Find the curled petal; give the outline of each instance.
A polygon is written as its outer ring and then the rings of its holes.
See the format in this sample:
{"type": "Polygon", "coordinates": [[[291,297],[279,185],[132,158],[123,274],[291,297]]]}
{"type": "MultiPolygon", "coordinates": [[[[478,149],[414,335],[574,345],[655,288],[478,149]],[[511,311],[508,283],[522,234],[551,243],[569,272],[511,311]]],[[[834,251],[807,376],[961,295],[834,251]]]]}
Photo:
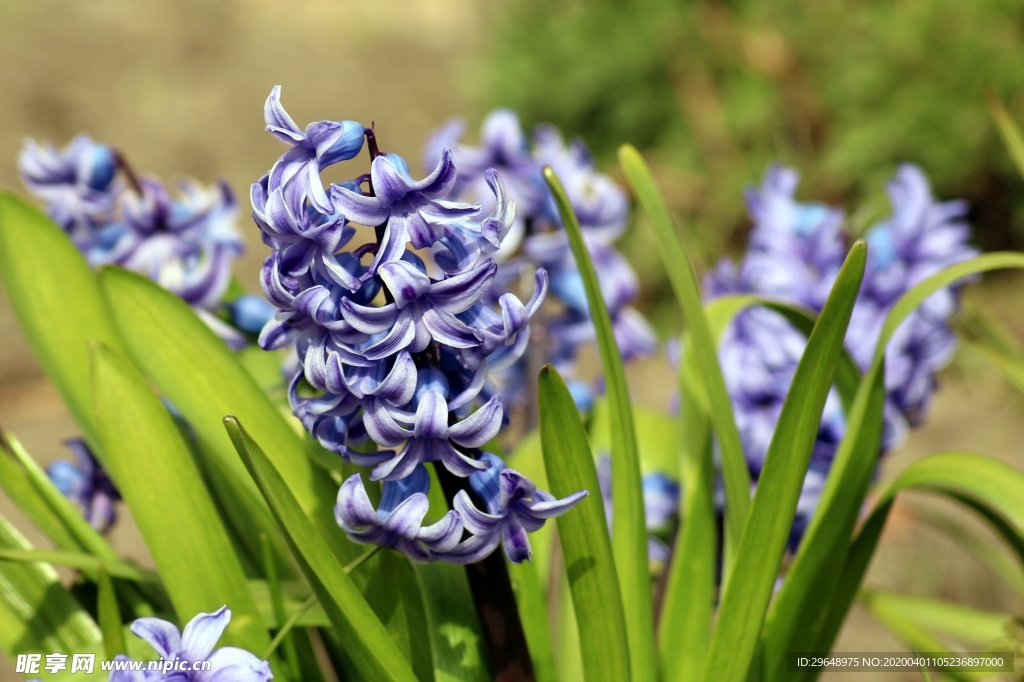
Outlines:
{"type": "Polygon", "coordinates": [[[355,474],[347,479],[339,489],[335,511],[336,520],[341,527],[348,532],[361,530],[378,523],[378,516],[367,494],[360,474],[355,474]]]}
{"type": "Polygon", "coordinates": [[[131,632],[147,643],[163,658],[171,658],[180,651],[182,647],[181,634],[175,625],[165,620],[149,617],[135,619],[131,626],[131,632]]]}
{"type": "Polygon", "coordinates": [[[449,428],[449,435],[452,441],[466,447],[473,448],[480,448],[496,436],[502,425],[503,411],[502,402],[496,394],[490,398],[487,403],[467,418],[449,428]]]}
{"type": "Polygon", "coordinates": [[[212,613],[201,613],[191,620],[185,627],[182,633],[181,640],[182,655],[186,660],[199,661],[207,659],[212,652],[231,619],[231,611],[225,606],[212,613]]]}

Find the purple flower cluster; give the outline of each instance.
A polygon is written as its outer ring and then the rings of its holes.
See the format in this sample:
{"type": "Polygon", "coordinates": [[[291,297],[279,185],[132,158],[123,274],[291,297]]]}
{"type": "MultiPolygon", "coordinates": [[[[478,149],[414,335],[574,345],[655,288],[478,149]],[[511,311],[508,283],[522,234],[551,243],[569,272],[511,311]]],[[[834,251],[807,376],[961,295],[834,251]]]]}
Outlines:
{"type": "Polygon", "coordinates": [[[87,521],[100,532],[104,532],[110,528],[116,520],[115,503],[121,500],[121,496],[111,479],[97,461],[87,444],[82,439],[71,439],[65,442],[74,455],[74,461],[57,460],[48,467],[47,474],[59,491],[80,508],[87,521]]]}
{"type": "Polygon", "coordinates": [[[174,192],[154,177],[136,177],[113,149],[81,135],[62,150],[28,140],[19,157],[19,170],[28,189],[43,201],[51,218],[65,230],[93,266],[115,264],[140,272],[200,309],[212,310],[220,303],[230,281],[232,261],[244,250],[236,228],[237,205],[230,189],[224,182],[208,189],[191,180],[182,180],[174,192]]]}
{"type": "MultiPolygon", "coordinates": [[[[628,226],[629,204],[625,193],[610,178],[598,172],[586,147],[579,141],[567,145],[558,131],[550,126],[540,126],[528,138],[514,113],[498,109],[484,120],[479,147],[460,144],[465,127],[458,120],[442,128],[428,144],[427,159],[433,164],[449,149],[461,171],[455,191],[458,196],[492,207],[495,203],[486,178],[487,169],[498,169],[517,205],[517,214],[496,257],[500,264],[495,288],[514,287],[522,272],[532,265],[548,271],[553,302],[541,314],[541,324],[535,325],[537,341],[544,349],[544,358],[570,379],[570,387],[580,406],[586,408],[593,398],[594,388],[573,377],[579,349],[595,339],[582,280],[576,267],[558,211],[541,173],[544,166],[551,166],[565,187],[580,224],[588,250],[599,276],[603,297],[611,315],[617,342],[625,360],[651,354],[656,348],[656,338],[649,324],[632,305],[638,294],[638,280],[633,270],[614,245],[628,226]]],[[[510,367],[501,378],[502,393],[508,400],[526,400],[526,362],[510,367]]]]}
{"type": "Polygon", "coordinates": [[[264,263],[261,281],[264,294],[278,311],[260,333],[260,344],[268,350],[293,345],[300,362],[288,385],[292,411],[323,447],[358,465],[372,467],[368,479],[382,482],[381,503],[373,507],[360,474],[347,479],[339,491],[336,513],[339,524],[355,541],[393,547],[420,561],[476,562],[502,544],[511,561],[530,557],[526,533],[539,527],[547,517],[567,510],[580,496],[556,502],[482,448],[497,435],[504,421],[504,404],[487,379],[520,360],[530,337],[530,321],[549,287],[546,270],[537,269],[533,294],[525,304],[515,294],[494,292],[498,267],[495,257],[515,221],[515,206],[506,193],[502,178],[492,169],[480,170],[488,196],[487,207],[455,200],[460,179],[452,152],[440,151],[435,168],[422,180],[413,179],[406,161],[396,154],[380,153],[374,131],[352,121],[319,121],[300,129],[280,104],[280,88],[275,86],[265,105],[266,128],[290,147],[251,191],[253,216],[271,253],[264,263]],[[423,465],[436,462],[438,476],[466,479],[483,511],[465,489],[452,500],[455,508],[437,522],[426,526],[428,473],[423,465]],[[350,181],[323,186],[322,170],[360,154],[365,138],[371,160],[369,171],[350,181]]]}
{"type": "MultiPolygon", "coordinates": [[[[231,620],[231,611],[225,606],[213,613],[201,613],[191,620],[180,633],[174,623],[150,617],[136,619],[131,626],[131,632],[150,645],[159,655],[167,672],[159,670],[112,670],[108,682],[151,682],[162,680],[181,682],[267,682],[274,679],[269,664],[248,651],[234,647],[214,648],[231,620]],[[194,665],[209,662],[210,670],[193,670],[194,665]]],[[[114,659],[126,667],[130,659],[122,654],[114,659]]]]}
{"type": "MultiPolygon", "coordinates": [[[[818,204],[798,202],[794,197],[798,179],[796,172],[776,165],[768,171],[760,188],[749,190],[746,201],[754,224],[747,252],[738,264],[724,259],[706,280],[711,298],[732,293],[761,293],[820,312],[847,250],[842,211],[818,204]]],[[[867,231],[868,252],[866,272],[846,338],[846,347],[863,370],[874,355],[883,321],[896,300],[911,287],[949,265],[977,254],[967,243],[970,229],[963,219],[967,208],[962,202],[936,202],[924,173],[914,166],[903,165],[888,186],[893,214],[867,231]]],[[[788,388],[806,340],[778,314],[764,309],[751,309],[740,314],[727,329],[720,344],[720,358],[750,469],[756,478],[761,469],[788,388]]],[[[948,362],[956,342],[949,320],[957,308],[956,288],[947,288],[932,296],[901,325],[886,349],[886,399],[883,453],[897,445],[908,426],[920,424],[935,386],[935,374],[948,362]]],[[[813,509],[845,428],[845,418],[835,391],[828,398],[791,542],[795,547],[813,509]]]]}

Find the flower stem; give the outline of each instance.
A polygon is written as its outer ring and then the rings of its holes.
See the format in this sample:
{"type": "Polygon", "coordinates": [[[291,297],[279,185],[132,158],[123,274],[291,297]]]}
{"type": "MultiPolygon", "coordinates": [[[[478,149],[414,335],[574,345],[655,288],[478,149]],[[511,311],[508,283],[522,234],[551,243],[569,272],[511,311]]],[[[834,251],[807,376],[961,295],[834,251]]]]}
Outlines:
{"type": "MultiPolygon", "coordinates": [[[[487,648],[488,662],[492,678],[499,682],[510,682],[522,680],[532,681],[536,679],[504,555],[499,551],[495,551],[482,561],[464,566],[487,648]]],[[[462,486],[459,479],[438,462],[435,466],[436,474],[449,504],[462,486]]]]}

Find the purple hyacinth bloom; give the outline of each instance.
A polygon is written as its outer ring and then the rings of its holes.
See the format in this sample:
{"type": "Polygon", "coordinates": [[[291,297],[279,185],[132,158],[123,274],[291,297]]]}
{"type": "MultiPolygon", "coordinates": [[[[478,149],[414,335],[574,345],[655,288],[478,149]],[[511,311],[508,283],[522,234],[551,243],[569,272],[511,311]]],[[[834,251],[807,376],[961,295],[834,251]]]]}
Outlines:
{"type": "Polygon", "coordinates": [[[343,186],[332,186],[331,195],[335,209],[347,217],[350,221],[369,226],[385,225],[384,234],[367,276],[374,274],[382,263],[399,259],[409,244],[418,249],[430,247],[444,235],[445,227],[461,222],[478,214],[481,210],[478,205],[460,203],[448,200],[456,181],[457,173],[450,153],[444,153],[439,163],[430,175],[419,181],[413,180],[406,161],[396,154],[382,154],[372,161],[370,179],[374,194],[369,196],[343,186]]]}
{"type": "Polygon", "coordinates": [[[339,489],[335,511],[336,521],[354,541],[397,549],[413,559],[423,562],[442,557],[456,547],[462,538],[463,528],[461,516],[456,511],[449,511],[442,519],[431,525],[422,526],[429,506],[426,493],[429,487],[429,475],[422,466],[418,466],[408,476],[396,481],[388,481],[383,484],[380,503],[375,510],[367,494],[360,473],[349,477],[339,489]]]}
{"type": "MultiPolygon", "coordinates": [[[[150,682],[154,680],[174,680],[178,682],[225,682],[231,680],[250,682],[265,682],[274,679],[269,664],[248,651],[234,647],[215,648],[231,618],[231,611],[225,606],[212,613],[201,613],[191,620],[180,633],[174,624],[161,619],[148,617],[135,620],[131,626],[131,632],[150,645],[160,656],[163,661],[179,661],[191,663],[210,661],[211,670],[195,671],[176,670],[165,675],[158,671],[113,671],[109,678],[110,682],[150,682]]],[[[124,661],[129,660],[125,655],[119,655],[115,660],[124,661]]]]}
{"type": "Polygon", "coordinates": [[[192,305],[209,309],[219,303],[230,282],[232,261],[245,250],[235,226],[237,207],[233,193],[224,182],[215,188],[207,189],[192,181],[181,181],[177,198],[161,183],[151,178],[142,178],[141,183],[142,194],[126,193],[123,198],[124,223],[112,225],[110,229],[121,233],[108,250],[102,242],[89,251],[91,261],[97,264],[112,262],[144,274],[192,305]]]}
{"type": "MultiPolygon", "coordinates": [[[[793,171],[773,165],[759,189],[748,191],[748,204],[754,224],[748,251],[738,265],[724,260],[707,279],[710,296],[749,293],[766,295],[819,312],[841,264],[846,245],[841,231],[842,215],[835,209],[799,202],[794,198],[797,176],[793,171]]],[[[924,174],[914,166],[901,166],[889,187],[893,216],[868,230],[867,267],[844,343],[863,370],[875,354],[883,321],[899,297],[917,283],[949,265],[975,255],[976,251],[967,245],[969,229],[963,219],[966,209],[962,202],[935,202],[924,174]]],[[[738,315],[722,336],[719,354],[748,463],[755,480],[759,474],[788,388],[807,341],[777,313],[757,308],[738,315]]],[[[935,374],[948,362],[956,342],[949,321],[958,306],[956,288],[947,288],[930,297],[898,328],[886,349],[886,392],[882,444],[883,453],[897,445],[908,426],[920,423],[935,387],[935,374]]],[[[835,390],[828,397],[789,546],[795,548],[815,506],[820,487],[845,431],[845,419],[835,390]]]]}
{"type": "Polygon", "coordinates": [[[74,455],[75,461],[59,460],[50,465],[47,470],[48,476],[62,494],[81,508],[83,514],[89,523],[100,532],[104,532],[112,526],[116,519],[115,503],[121,500],[120,494],[107,474],[100,465],[86,443],[80,439],[70,439],[64,442],[74,455]]]}
{"type": "MultiPolygon", "coordinates": [[[[535,325],[548,352],[545,359],[572,381],[579,349],[596,341],[587,306],[585,293],[559,214],[540,171],[549,164],[562,181],[581,226],[585,242],[599,274],[602,293],[609,310],[619,348],[626,360],[651,354],[658,345],[652,328],[632,304],[639,293],[635,273],[612,246],[626,228],[629,213],[627,195],[608,177],[598,172],[586,147],[580,141],[567,144],[557,130],[549,126],[538,127],[531,137],[524,133],[514,113],[499,109],[486,117],[477,147],[461,143],[464,126],[458,121],[440,130],[427,146],[427,161],[435,164],[448,149],[460,170],[454,190],[457,196],[490,207],[494,192],[487,192],[485,168],[492,167],[498,171],[517,206],[514,220],[506,220],[507,237],[493,256],[499,267],[489,299],[493,300],[516,287],[525,263],[545,268],[549,274],[553,304],[539,313],[544,324],[535,325]]],[[[534,369],[522,362],[504,367],[493,383],[506,400],[523,403],[528,393],[524,390],[534,369]]],[[[578,404],[591,404],[595,390],[576,380],[578,404]]],[[[454,248],[444,263],[459,263],[460,254],[454,248]]]]}
{"type": "Polygon", "coordinates": [[[321,121],[310,123],[303,132],[280,104],[281,86],[273,86],[264,108],[266,129],[291,148],[275,165],[270,174],[274,185],[280,188],[294,212],[298,213],[304,199],[308,199],[317,210],[326,213],[331,213],[331,203],[324,190],[320,175],[321,171],[332,165],[355,157],[362,148],[365,130],[363,125],[353,121],[321,121]]]}
{"type": "Polygon", "coordinates": [[[532,551],[528,535],[542,527],[547,519],[562,515],[568,511],[587,495],[587,491],[579,491],[559,500],[539,489],[523,475],[507,467],[498,456],[484,452],[480,459],[490,465],[488,469],[474,474],[469,479],[472,490],[483,503],[484,511],[477,508],[465,490],[459,491],[454,500],[454,505],[472,536],[452,551],[452,560],[462,563],[473,563],[488,555],[501,544],[508,560],[516,564],[531,558],[532,551]]]}
{"type": "Polygon", "coordinates": [[[475,331],[456,316],[472,307],[490,287],[496,268],[494,261],[484,261],[475,268],[434,283],[415,261],[398,260],[384,263],[379,267],[379,276],[392,294],[394,301],[379,307],[362,306],[347,300],[341,301],[340,310],[343,318],[354,328],[371,336],[370,344],[359,352],[369,360],[376,360],[407,349],[413,352],[422,352],[434,339],[456,348],[470,348],[478,345],[481,339],[475,331]]]}
{"type": "Polygon", "coordinates": [[[231,275],[231,265],[244,249],[235,227],[237,209],[233,194],[224,182],[210,189],[190,180],[180,181],[174,191],[153,177],[137,177],[117,152],[82,135],[62,150],[28,141],[19,158],[19,170],[28,189],[43,201],[50,216],[63,227],[92,266],[118,265],[145,275],[191,304],[208,325],[233,348],[247,344],[246,337],[219,317],[231,275]]]}
{"type": "Polygon", "coordinates": [[[542,207],[549,194],[541,175],[542,166],[531,152],[529,138],[524,132],[516,114],[510,110],[501,109],[491,112],[485,119],[481,128],[480,145],[476,147],[460,144],[466,125],[460,120],[452,121],[441,129],[428,141],[426,159],[429,164],[437,164],[448,149],[460,171],[454,193],[467,196],[489,209],[494,196],[486,186],[486,172],[492,169],[501,174],[522,215],[535,215],[542,207]]]}
{"type": "Polygon", "coordinates": [[[93,142],[88,136],[82,135],[77,137],[63,149],[59,150],[50,144],[40,144],[33,140],[27,140],[18,160],[19,172],[30,191],[45,202],[50,217],[68,233],[79,248],[85,248],[91,241],[91,231],[108,221],[114,206],[113,188],[116,169],[116,158],[112,149],[104,145],[93,142]]]}
{"type": "Polygon", "coordinates": [[[525,303],[514,293],[495,290],[498,255],[515,221],[515,209],[497,172],[485,168],[480,176],[493,198],[488,210],[456,200],[452,194],[458,178],[451,152],[441,153],[436,169],[424,180],[414,180],[400,155],[379,153],[376,133],[366,130],[371,171],[350,181],[324,187],[330,206],[318,204],[299,179],[299,171],[284,173],[288,152],[251,191],[254,218],[272,252],[264,263],[260,285],[276,311],[259,336],[263,348],[293,347],[297,358],[287,394],[294,414],[320,445],[358,466],[373,467],[367,481],[360,475],[346,481],[339,494],[336,520],[357,541],[391,547],[421,561],[463,562],[482,558],[489,552],[455,551],[472,539],[464,537],[463,514],[453,510],[440,525],[421,527],[426,513],[425,463],[434,462],[443,476],[462,481],[491,465],[478,449],[496,437],[505,422],[502,398],[493,391],[490,375],[516,363],[525,351],[531,320],[547,292],[547,273],[538,268],[532,297],[525,303]],[[374,510],[366,486],[382,485],[382,503],[374,510]],[[374,240],[360,244],[357,237],[369,232],[374,240]]]}
{"type": "MultiPolygon", "coordinates": [[[[869,360],[863,349],[875,347],[884,315],[900,296],[913,286],[946,267],[977,255],[977,250],[968,245],[969,227],[964,220],[968,208],[962,201],[936,202],[924,173],[914,166],[902,165],[887,189],[894,209],[891,218],[870,229],[866,237],[869,247],[864,283],[848,336],[848,344],[862,366],[869,360]]],[[[948,321],[958,308],[958,287],[949,287],[933,294],[898,328],[886,350],[886,395],[913,425],[921,421],[934,388],[936,372],[947,364],[955,347],[955,338],[948,321]]]]}
{"type": "Polygon", "coordinates": [[[480,448],[496,436],[502,425],[503,409],[500,400],[496,395],[472,414],[449,426],[449,406],[444,396],[436,390],[429,390],[419,397],[414,416],[400,413],[396,416],[392,411],[381,405],[364,413],[364,424],[371,438],[382,447],[402,446],[398,453],[386,452],[381,455],[387,458],[375,467],[371,475],[371,480],[394,480],[406,477],[420,464],[430,461],[440,461],[452,474],[465,477],[487,467],[486,462],[466,455],[462,449],[480,448]]]}

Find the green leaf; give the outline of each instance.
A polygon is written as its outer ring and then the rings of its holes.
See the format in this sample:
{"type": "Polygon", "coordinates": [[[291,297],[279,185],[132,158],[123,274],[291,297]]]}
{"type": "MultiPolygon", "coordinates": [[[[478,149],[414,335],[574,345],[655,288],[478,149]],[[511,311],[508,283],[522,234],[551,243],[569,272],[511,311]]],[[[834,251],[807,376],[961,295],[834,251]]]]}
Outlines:
{"type": "MultiPolygon", "coordinates": [[[[630,657],[633,653],[627,647],[625,618],[622,605],[622,595],[605,519],[605,514],[593,458],[587,443],[587,437],[570,393],[558,373],[549,365],[540,371],[539,392],[541,431],[545,464],[552,493],[559,498],[583,489],[591,493],[572,510],[556,520],[578,627],[585,677],[589,680],[630,680],[630,657]]],[[[640,579],[649,581],[645,574],[640,579]]]]}
{"type": "Polygon", "coordinates": [[[725,538],[726,574],[730,573],[747,517],[750,503],[750,476],[736,424],[732,405],[718,360],[717,349],[702,306],[697,276],[685,245],[676,233],[668,207],[642,157],[636,149],[627,145],[619,149],[619,157],[622,168],[649,218],[657,240],[657,246],[688,330],[694,359],[699,369],[715,434],[718,440],[725,491],[725,538]]]}
{"type": "Polygon", "coordinates": [[[646,526],[643,507],[641,477],[636,432],[622,358],[618,348],[609,314],[604,302],[597,276],[571,203],[553,170],[546,166],[543,174],[558,207],[578,269],[586,291],[589,311],[595,329],[611,413],[612,443],[611,454],[613,498],[612,543],[626,619],[632,679],[638,682],[656,679],[655,654],[646,526]]]}
{"type": "Polygon", "coordinates": [[[883,613],[890,613],[909,623],[951,636],[962,642],[977,646],[990,646],[997,643],[1004,643],[1008,636],[1007,626],[1015,619],[1010,614],[986,611],[955,603],[879,589],[861,590],[859,598],[876,617],[883,613]]]}
{"type": "Polygon", "coordinates": [[[737,562],[725,585],[717,626],[712,641],[704,674],[706,680],[745,680],[750,667],[796,508],[799,495],[819,429],[822,411],[840,358],[845,334],[864,272],[867,247],[859,241],[851,249],[809,338],[788,392],[769,448],[737,555],[737,562]]]}
{"type": "Polygon", "coordinates": [[[234,417],[226,417],[223,424],[247,469],[259,487],[295,557],[331,621],[337,636],[344,642],[347,654],[364,679],[416,680],[411,667],[386,630],[293,495],[273,463],[234,417]]]}
{"type": "Polygon", "coordinates": [[[715,475],[709,417],[699,408],[697,399],[688,393],[684,383],[681,403],[684,450],[681,476],[683,495],[680,517],[683,521],[670,564],[659,630],[659,651],[662,678],[666,680],[698,680],[704,663],[710,638],[716,586],[717,548],[717,523],[714,499],[715,475]]]}
{"type": "Polygon", "coordinates": [[[1012,119],[1002,103],[995,95],[989,95],[989,107],[999,132],[1010,156],[1019,173],[1024,177],[1024,138],[1018,126],[1012,119]]]}
{"type": "MultiPolygon", "coordinates": [[[[881,594],[862,593],[862,599],[874,617],[901,640],[911,650],[938,654],[955,655],[952,651],[930,632],[930,628],[913,616],[922,614],[907,614],[908,603],[904,600],[901,604],[899,597],[893,599],[881,594]]],[[[945,669],[946,674],[952,679],[964,681],[979,680],[990,677],[989,673],[971,672],[945,669]]],[[[962,611],[959,615],[968,617],[978,626],[977,614],[968,615],[962,611]]],[[[937,613],[935,607],[927,610],[930,616],[949,615],[937,613]]],[[[919,603],[916,608],[921,609],[919,603]]]]}
{"type": "Polygon", "coordinates": [[[0,432],[0,485],[11,501],[53,544],[60,548],[78,550],[80,546],[57,514],[53,511],[33,484],[26,469],[20,465],[10,443],[11,435],[0,432]]]}
{"type": "MultiPolygon", "coordinates": [[[[434,668],[434,679],[438,682],[474,681],[483,682],[489,679],[485,656],[485,646],[479,630],[479,620],[473,605],[471,593],[462,567],[439,563],[416,565],[416,572],[421,586],[426,606],[428,639],[431,645],[434,668]]],[[[440,492],[439,486],[434,485],[431,489],[440,492]]]]}
{"type": "Polygon", "coordinates": [[[104,572],[111,577],[135,582],[159,584],[161,579],[157,572],[140,568],[128,562],[120,560],[111,561],[88,554],[70,551],[57,551],[41,549],[12,549],[0,548],[0,561],[10,561],[32,563],[43,563],[75,569],[85,573],[98,582],[99,573],[104,572]]]}
{"type": "MultiPolygon", "coordinates": [[[[832,565],[843,567],[839,579],[831,581],[831,600],[828,604],[818,603],[813,610],[813,620],[800,623],[799,641],[806,647],[811,643],[818,642],[809,649],[825,651],[829,650],[854,599],[884,526],[889,505],[883,505],[862,527],[855,541],[845,550],[841,545],[832,559],[832,565]]],[[[866,403],[869,399],[868,392],[878,391],[878,382],[884,381],[884,349],[894,332],[912,311],[931,295],[967,276],[1001,268],[1024,268],[1024,255],[1010,252],[995,252],[953,265],[917,284],[902,296],[889,312],[883,325],[872,362],[859,387],[855,402],[866,403]]],[[[846,472],[849,466],[869,468],[877,456],[872,454],[870,462],[845,463],[846,456],[856,458],[859,447],[852,444],[848,451],[845,440],[864,437],[864,432],[882,419],[882,407],[877,399],[871,408],[851,412],[848,419],[846,433],[841,449],[846,454],[833,465],[846,472]]],[[[823,504],[830,507],[840,479],[833,485],[831,475],[823,499],[823,504]]],[[[852,490],[859,484],[843,482],[852,490]]],[[[806,679],[815,673],[809,670],[802,676],[806,679]]],[[[829,536],[823,529],[819,535],[829,536]]],[[[1000,529],[997,517],[994,525],[1000,529]]]]}
{"type": "MultiPolygon", "coordinates": [[[[238,537],[244,541],[247,555],[256,559],[261,556],[260,532],[268,533],[278,555],[286,555],[269,513],[220,425],[224,414],[237,414],[253,427],[272,453],[307,512],[324,525],[334,522],[327,506],[335,493],[303,455],[303,443],[223,341],[217,337],[184,301],[144,277],[120,268],[103,268],[99,281],[132,360],[157,386],[195,432],[205,457],[201,460],[219,502],[238,537]]],[[[359,552],[353,549],[339,557],[345,562],[359,552]]]]}
{"type": "Polygon", "coordinates": [[[835,586],[834,576],[841,571],[861,508],[868,491],[880,451],[885,397],[884,363],[879,362],[863,380],[871,390],[858,392],[849,415],[848,423],[858,425],[857,430],[850,430],[839,446],[815,513],[767,617],[764,640],[764,665],[769,679],[784,679],[787,674],[786,655],[805,641],[808,633],[816,632],[825,617],[820,605],[829,603],[835,586]]]}
{"type": "Polygon", "coordinates": [[[810,650],[829,651],[859,588],[878,543],[896,495],[907,490],[925,490],[944,494],[952,499],[984,512],[983,518],[1000,520],[1004,529],[1019,543],[1024,539],[1024,473],[1005,463],[982,455],[959,453],[949,453],[926,457],[909,465],[886,487],[851,546],[842,573],[836,580],[836,588],[830,604],[824,609],[827,613],[825,624],[810,650]]]}
{"type": "MultiPolygon", "coordinates": [[[[101,632],[95,622],[82,608],[77,601],[61,584],[55,571],[44,564],[13,563],[0,560],[0,648],[12,657],[22,653],[74,653],[92,651],[101,638],[101,632]]],[[[28,551],[33,548],[22,535],[4,518],[0,516],[0,549],[28,551]]]]}
{"type": "Polygon", "coordinates": [[[105,651],[108,659],[112,659],[118,655],[126,653],[127,649],[124,638],[123,625],[114,584],[109,574],[101,568],[98,574],[98,600],[97,607],[99,624],[102,631],[105,651]]]}
{"type": "Polygon", "coordinates": [[[525,561],[518,564],[509,564],[508,568],[516,598],[517,607],[538,682],[555,682],[557,675],[555,667],[555,654],[552,641],[552,634],[548,617],[548,610],[539,574],[539,565],[532,561],[525,561]]]}
{"type": "Polygon", "coordinates": [[[955,283],[959,280],[969,276],[993,270],[1011,268],[1024,269],[1024,254],[1011,252],[992,252],[972,259],[951,265],[914,286],[899,299],[890,311],[882,328],[876,350],[876,358],[883,356],[885,347],[901,323],[932,294],[955,283]]]}
{"type": "MultiPolygon", "coordinates": [[[[92,271],[68,236],[38,209],[19,198],[3,192],[0,196],[0,274],[13,310],[44,371],[60,392],[87,440],[93,445],[97,444],[92,408],[88,369],[88,343],[94,339],[114,348],[120,348],[120,342],[92,271]]],[[[102,461],[103,453],[97,450],[97,455],[102,461]]]]}
{"type": "Polygon", "coordinates": [[[234,612],[225,640],[251,650],[263,650],[269,641],[252,596],[247,588],[243,569],[193,459],[166,407],[147,385],[136,369],[127,361],[102,345],[94,345],[91,358],[97,423],[108,470],[129,507],[164,582],[179,620],[185,623],[200,612],[212,612],[226,603],[234,612]]]}
{"type": "Polygon", "coordinates": [[[18,440],[12,434],[4,434],[4,450],[15,460],[17,472],[10,472],[15,476],[22,477],[35,492],[38,500],[45,506],[52,523],[56,522],[68,537],[62,547],[71,550],[80,549],[109,561],[118,561],[117,555],[102,535],[88,523],[78,508],[58,490],[46,473],[27,452],[18,440]]]}

